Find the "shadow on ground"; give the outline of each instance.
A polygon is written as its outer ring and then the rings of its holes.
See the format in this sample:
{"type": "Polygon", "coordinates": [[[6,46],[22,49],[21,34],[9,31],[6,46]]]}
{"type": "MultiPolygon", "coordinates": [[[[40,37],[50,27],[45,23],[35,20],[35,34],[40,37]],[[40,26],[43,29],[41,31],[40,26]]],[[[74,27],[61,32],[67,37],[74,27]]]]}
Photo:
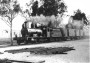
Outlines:
{"type": "Polygon", "coordinates": [[[0,63],[44,63],[45,61],[34,62],[30,62],[18,61],[5,59],[4,60],[0,60],[0,63]]]}
{"type": "Polygon", "coordinates": [[[72,47],[59,47],[55,48],[49,47],[50,48],[41,47],[38,47],[34,48],[28,48],[16,50],[8,50],[4,52],[6,52],[14,54],[16,53],[29,52],[32,54],[35,54],[46,55],[59,54],[67,54],[67,51],[76,50],[72,47]]]}
{"type": "MultiPolygon", "coordinates": [[[[48,47],[50,48],[41,47],[37,47],[35,48],[28,48],[16,50],[8,50],[4,52],[6,52],[14,54],[18,53],[27,52],[31,52],[29,53],[36,55],[34,54],[41,55],[49,55],[62,54],[67,54],[68,51],[75,50],[73,47],[60,47],[54,48],[48,47]]],[[[33,63],[35,62],[30,62],[16,61],[14,59],[14,61],[6,59],[2,60],[0,60],[0,63],[14,63],[12,62],[19,63],[33,63]]],[[[44,63],[46,61],[39,61],[41,62],[37,62],[40,63],[44,63]]]]}

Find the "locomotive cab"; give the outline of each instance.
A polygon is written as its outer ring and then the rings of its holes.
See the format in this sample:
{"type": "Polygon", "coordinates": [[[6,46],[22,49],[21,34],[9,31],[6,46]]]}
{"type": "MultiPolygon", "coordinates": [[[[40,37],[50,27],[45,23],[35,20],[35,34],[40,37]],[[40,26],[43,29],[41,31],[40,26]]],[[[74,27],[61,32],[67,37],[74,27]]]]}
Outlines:
{"type": "Polygon", "coordinates": [[[27,44],[29,42],[36,41],[38,37],[39,38],[42,37],[42,30],[40,28],[40,24],[31,22],[29,21],[25,21],[27,22],[24,22],[22,26],[21,33],[22,36],[17,38],[17,42],[19,46],[21,44],[19,43],[23,43],[27,44]]]}

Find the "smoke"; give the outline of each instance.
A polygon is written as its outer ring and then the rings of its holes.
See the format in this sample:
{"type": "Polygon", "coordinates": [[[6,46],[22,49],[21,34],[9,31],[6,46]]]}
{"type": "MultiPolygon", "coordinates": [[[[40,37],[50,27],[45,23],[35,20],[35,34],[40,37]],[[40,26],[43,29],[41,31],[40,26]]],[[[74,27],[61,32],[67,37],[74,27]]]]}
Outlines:
{"type": "Polygon", "coordinates": [[[49,23],[50,21],[54,27],[60,27],[58,26],[62,23],[63,19],[61,16],[62,15],[57,16],[51,15],[53,16],[47,16],[42,15],[38,16],[32,16],[30,17],[30,21],[37,23],[43,24],[44,25],[48,25],[49,23]]]}

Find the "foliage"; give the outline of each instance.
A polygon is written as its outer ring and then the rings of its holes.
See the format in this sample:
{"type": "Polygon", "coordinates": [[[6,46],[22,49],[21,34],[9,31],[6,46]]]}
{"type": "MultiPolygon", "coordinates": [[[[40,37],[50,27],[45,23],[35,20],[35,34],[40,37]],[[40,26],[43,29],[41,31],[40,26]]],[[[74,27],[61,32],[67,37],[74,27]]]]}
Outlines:
{"type": "Polygon", "coordinates": [[[14,15],[20,11],[20,7],[16,0],[15,1],[13,0],[0,0],[0,16],[6,17],[6,15],[10,17],[9,13],[10,14],[14,14],[14,15]]]}
{"type": "Polygon", "coordinates": [[[0,0],[0,16],[3,18],[1,18],[4,22],[10,26],[11,26],[11,21],[16,17],[17,13],[21,10],[20,7],[20,6],[17,2],[17,0],[0,0]]]}
{"type": "Polygon", "coordinates": [[[42,3],[44,4],[39,7],[38,4],[40,3],[37,1],[34,2],[32,6],[32,14],[30,15],[34,16],[43,14],[44,16],[48,16],[55,15],[55,16],[59,13],[60,14],[66,11],[67,7],[64,2],[61,1],[63,0],[43,0],[44,3],[42,3]]]}
{"type": "Polygon", "coordinates": [[[82,20],[83,19],[84,20],[84,24],[86,24],[87,26],[88,22],[88,21],[86,17],[85,13],[82,13],[81,10],[78,9],[75,13],[75,15],[73,17],[74,20],[82,20]]]}

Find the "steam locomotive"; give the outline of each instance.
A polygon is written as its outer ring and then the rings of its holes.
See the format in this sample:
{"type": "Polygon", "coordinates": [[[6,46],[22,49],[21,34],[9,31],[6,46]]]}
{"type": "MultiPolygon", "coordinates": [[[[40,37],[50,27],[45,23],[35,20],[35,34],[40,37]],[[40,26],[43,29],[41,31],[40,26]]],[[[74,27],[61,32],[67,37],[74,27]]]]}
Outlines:
{"type": "Polygon", "coordinates": [[[69,24],[68,26],[67,24],[65,28],[57,28],[49,27],[44,25],[36,24],[32,22],[28,21],[27,21],[23,23],[21,31],[21,35],[18,37],[16,37],[17,43],[19,45],[22,43],[26,44],[31,43],[31,44],[34,43],[48,42],[55,41],[59,41],[62,40],[60,41],[71,39],[69,40],[75,39],[79,39],[84,37],[84,33],[83,29],[69,28],[69,24]]]}

